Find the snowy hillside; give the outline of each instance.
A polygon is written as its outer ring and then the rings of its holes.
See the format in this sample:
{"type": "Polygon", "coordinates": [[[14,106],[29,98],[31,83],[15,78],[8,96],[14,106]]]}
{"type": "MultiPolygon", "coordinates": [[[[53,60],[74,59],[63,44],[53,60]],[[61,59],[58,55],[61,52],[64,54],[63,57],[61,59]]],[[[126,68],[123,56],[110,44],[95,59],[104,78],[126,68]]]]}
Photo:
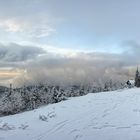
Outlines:
{"type": "Polygon", "coordinates": [[[11,116],[3,117],[0,118],[0,140],[139,140],[140,138],[140,89],[134,88],[135,89],[121,90],[110,92],[101,93],[93,94],[91,93],[85,96],[72,98],[66,101],[61,102],[56,104],[49,105],[33,111],[26,112],[19,114],[11,116]]]}

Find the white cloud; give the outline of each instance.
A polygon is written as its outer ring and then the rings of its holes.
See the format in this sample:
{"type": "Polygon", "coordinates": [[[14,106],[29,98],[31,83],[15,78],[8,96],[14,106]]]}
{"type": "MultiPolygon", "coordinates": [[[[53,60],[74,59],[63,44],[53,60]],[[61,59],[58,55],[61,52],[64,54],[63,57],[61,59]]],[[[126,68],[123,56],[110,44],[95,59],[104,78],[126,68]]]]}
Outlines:
{"type": "Polygon", "coordinates": [[[51,35],[57,31],[47,22],[41,21],[36,22],[36,20],[32,20],[32,21],[24,19],[16,18],[8,18],[6,19],[0,19],[0,33],[1,39],[0,41],[5,42],[9,42],[9,43],[13,42],[20,43],[25,42],[32,43],[30,42],[35,42],[37,43],[40,38],[47,37],[51,35]]]}
{"type": "Polygon", "coordinates": [[[9,19],[3,20],[5,19],[2,20],[1,18],[0,23],[0,27],[1,29],[6,31],[7,32],[22,32],[27,28],[27,24],[25,23],[21,23],[19,22],[15,19],[9,19]]]}
{"type": "Polygon", "coordinates": [[[32,37],[37,38],[47,37],[51,35],[53,33],[57,31],[48,25],[46,24],[43,25],[37,26],[31,28],[33,29],[29,30],[29,33],[32,37]]]}

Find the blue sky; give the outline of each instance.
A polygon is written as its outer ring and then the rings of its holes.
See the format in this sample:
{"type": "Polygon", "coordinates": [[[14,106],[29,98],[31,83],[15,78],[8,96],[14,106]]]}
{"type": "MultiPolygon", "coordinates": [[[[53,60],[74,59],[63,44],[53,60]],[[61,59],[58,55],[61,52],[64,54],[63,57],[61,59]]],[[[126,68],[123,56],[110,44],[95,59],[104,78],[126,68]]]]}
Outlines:
{"type": "Polygon", "coordinates": [[[54,64],[58,63],[58,59],[61,67],[61,72],[65,69],[63,76],[66,81],[67,70],[70,69],[70,75],[74,78],[74,68],[83,75],[91,77],[89,72],[92,64],[92,68],[95,76],[100,69],[103,73],[103,77],[109,71],[112,76],[120,74],[120,69],[125,76],[125,79],[129,78],[133,76],[135,67],[139,65],[140,41],[139,39],[140,35],[140,27],[139,29],[140,21],[140,0],[129,1],[131,0],[19,0],[0,0],[0,70],[0,75],[5,83],[9,77],[9,79],[18,79],[24,72],[28,72],[24,76],[28,79],[36,79],[35,74],[30,73],[30,70],[33,71],[38,72],[38,69],[35,70],[31,70],[30,65],[34,66],[34,69],[38,66],[49,73],[51,73],[46,76],[52,80],[50,75],[56,74],[59,78],[60,68],[54,65],[49,68],[47,64],[54,64]],[[84,69],[80,59],[83,59],[85,66],[88,70],[84,69]],[[13,75],[10,76],[9,67],[12,69],[13,75]],[[68,64],[66,68],[64,61],[68,64]],[[47,71],[51,69],[54,73],[47,71]],[[24,52],[30,52],[27,54],[24,52]],[[76,64],[79,68],[75,66],[76,64]],[[56,61],[56,63],[52,62],[56,61]]]}

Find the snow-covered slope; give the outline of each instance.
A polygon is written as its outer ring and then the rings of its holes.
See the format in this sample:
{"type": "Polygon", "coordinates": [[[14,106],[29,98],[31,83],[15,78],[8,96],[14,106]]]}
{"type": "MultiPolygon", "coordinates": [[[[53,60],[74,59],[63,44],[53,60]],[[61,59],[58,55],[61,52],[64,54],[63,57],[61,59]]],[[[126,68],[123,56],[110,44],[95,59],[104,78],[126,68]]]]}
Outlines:
{"type": "Polygon", "coordinates": [[[135,89],[122,90],[111,92],[99,93],[95,94],[91,93],[85,96],[72,98],[68,100],[59,103],[46,106],[33,111],[26,112],[19,114],[0,118],[0,140],[139,140],[140,138],[140,89],[134,88],[135,89]]]}

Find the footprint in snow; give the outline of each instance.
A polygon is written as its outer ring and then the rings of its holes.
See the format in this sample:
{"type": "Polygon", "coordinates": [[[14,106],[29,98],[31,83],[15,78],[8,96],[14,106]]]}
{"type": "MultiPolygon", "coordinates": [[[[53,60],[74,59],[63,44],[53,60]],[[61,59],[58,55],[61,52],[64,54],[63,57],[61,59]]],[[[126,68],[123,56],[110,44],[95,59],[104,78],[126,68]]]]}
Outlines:
{"type": "Polygon", "coordinates": [[[129,126],[126,126],[122,127],[118,127],[115,129],[128,129],[132,127],[129,126]]]}
{"type": "Polygon", "coordinates": [[[71,130],[69,134],[75,133],[81,131],[77,129],[72,129],[74,130],[71,130]]]}
{"type": "Polygon", "coordinates": [[[29,125],[21,124],[22,125],[18,128],[24,130],[29,127],[29,125]]]}
{"type": "Polygon", "coordinates": [[[140,130],[136,130],[136,132],[140,132],[140,130]]]}
{"type": "Polygon", "coordinates": [[[107,114],[103,114],[102,117],[103,118],[109,115],[109,113],[105,113],[107,114]]]}
{"type": "Polygon", "coordinates": [[[83,137],[82,135],[76,135],[74,139],[75,140],[77,140],[83,137]]]}
{"type": "Polygon", "coordinates": [[[140,124],[131,124],[134,126],[139,126],[140,124]]]}
{"type": "Polygon", "coordinates": [[[112,127],[113,128],[117,126],[113,125],[106,124],[102,126],[104,127],[102,128],[112,127]]]}

